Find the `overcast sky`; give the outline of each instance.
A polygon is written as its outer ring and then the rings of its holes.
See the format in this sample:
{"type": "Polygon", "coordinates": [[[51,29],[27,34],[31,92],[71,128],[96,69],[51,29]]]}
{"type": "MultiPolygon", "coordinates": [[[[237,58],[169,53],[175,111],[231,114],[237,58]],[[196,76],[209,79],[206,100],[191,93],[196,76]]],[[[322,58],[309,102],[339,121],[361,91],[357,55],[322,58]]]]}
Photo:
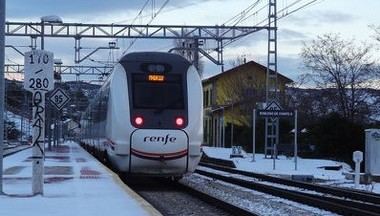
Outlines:
{"type": "MultiPolygon", "coordinates": [[[[363,41],[376,44],[373,38],[374,33],[369,25],[380,25],[380,13],[377,12],[380,7],[380,1],[376,0],[320,0],[278,21],[278,56],[279,72],[293,79],[302,73],[302,69],[299,54],[302,44],[316,38],[316,36],[328,33],[340,33],[345,39],[354,39],[359,43],[363,41]]],[[[155,6],[150,1],[138,19],[134,19],[147,0],[7,0],[7,21],[16,21],[39,22],[41,16],[52,15],[59,15],[64,22],[87,23],[105,23],[130,24],[134,20],[134,24],[147,24],[152,17],[152,11],[156,12],[166,0],[155,0],[155,6]]],[[[252,4],[257,0],[170,0],[160,14],[153,20],[152,24],[205,25],[221,25],[252,4]]],[[[255,60],[265,65],[267,47],[266,32],[262,31],[241,39],[225,48],[225,69],[231,68],[231,60],[243,55],[249,60],[255,60]]],[[[56,58],[61,58],[66,65],[72,65],[74,57],[74,39],[55,39],[47,38],[45,48],[54,52],[56,58]]],[[[127,51],[168,51],[175,43],[171,40],[144,40],[140,39],[127,51]]],[[[205,67],[205,77],[221,72],[219,68],[203,57],[205,67]]],[[[94,40],[82,39],[82,46],[93,48],[106,45],[109,40],[94,40]]],[[[6,49],[6,62],[14,62],[22,64],[22,56],[18,56],[14,51],[6,49]]],[[[267,12],[263,10],[256,15],[249,18],[239,25],[255,25],[267,12]]],[[[6,43],[13,46],[29,45],[30,39],[23,39],[7,38],[6,43]]],[[[93,59],[102,61],[110,59],[110,53],[106,51],[101,51],[93,55],[93,59]]],[[[118,40],[118,46],[122,49],[114,53],[116,59],[129,44],[131,40],[118,40]]],[[[277,0],[278,10],[300,0],[277,0]]],[[[269,1],[262,0],[252,12],[258,10],[269,1]]],[[[299,6],[311,0],[300,1],[299,6]]],[[[211,43],[205,48],[212,48],[213,44],[211,43]]],[[[279,12],[279,16],[284,14],[279,12]]]]}

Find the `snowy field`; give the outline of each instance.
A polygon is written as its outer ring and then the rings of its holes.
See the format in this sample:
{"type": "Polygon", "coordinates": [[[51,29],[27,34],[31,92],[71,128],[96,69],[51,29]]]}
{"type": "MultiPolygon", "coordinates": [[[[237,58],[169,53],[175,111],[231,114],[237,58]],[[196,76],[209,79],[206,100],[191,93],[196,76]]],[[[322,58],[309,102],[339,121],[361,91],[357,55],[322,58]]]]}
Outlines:
{"type": "MultiPolygon", "coordinates": [[[[273,169],[273,159],[265,159],[264,154],[255,154],[255,162],[252,162],[252,154],[248,154],[242,151],[243,158],[236,157],[234,158],[230,158],[231,148],[225,148],[203,147],[203,151],[208,157],[228,160],[232,160],[238,170],[250,171],[259,173],[283,176],[300,175],[312,175],[317,182],[322,182],[326,184],[344,187],[354,188],[354,182],[345,178],[345,173],[349,173],[352,172],[352,168],[348,164],[331,160],[311,159],[305,159],[298,157],[297,170],[295,170],[295,163],[293,157],[278,156],[278,158],[275,162],[275,169],[273,169]],[[340,170],[326,170],[325,167],[338,167],[341,166],[340,170]]],[[[370,185],[365,185],[361,184],[358,189],[379,193],[380,193],[380,183],[373,183],[370,185]]]]}

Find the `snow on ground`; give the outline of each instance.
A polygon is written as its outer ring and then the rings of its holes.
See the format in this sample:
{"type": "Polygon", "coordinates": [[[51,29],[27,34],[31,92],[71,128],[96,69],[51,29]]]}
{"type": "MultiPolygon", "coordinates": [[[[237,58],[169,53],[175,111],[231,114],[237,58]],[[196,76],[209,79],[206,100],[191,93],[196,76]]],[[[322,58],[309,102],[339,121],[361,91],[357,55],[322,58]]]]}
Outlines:
{"type": "MultiPolygon", "coordinates": [[[[246,209],[259,215],[266,216],[280,215],[283,216],[302,216],[306,215],[311,216],[335,216],[336,214],[320,209],[312,207],[291,201],[260,192],[245,188],[236,185],[221,181],[216,181],[211,178],[196,174],[191,174],[193,175],[187,176],[180,180],[181,183],[189,186],[206,193],[211,194],[215,197],[240,207],[246,209]]],[[[203,169],[209,170],[206,168],[202,168],[203,169]]]]}
{"type": "MultiPolygon", "coordinates": [[[[203,151],[208,157],[228,160],[232,160],[238,169],[265,174],[285,176],[298,175],[313,175],[315,180],[326,182],[333,185],[344,187],[354,188],[354,181],[346,179],[344,174],[352,171],[351,167],[345,163],[330,160],[316,159],[306,159],[298,157],[297,166],[297,170],[295,170],[295,163],[293,157],[278,156],[278,159],[275,160],[275,169],[273,169],[273,159],[265,158],[264,154],[255,154],[255,162],[252,162],[252,154],[248,154],[242,151],[243,158],[236,157],[234,158],[229,158],[233,149],[229,148],[203,147],[203,151]],[[327,170],[323,167],[338,167],[341,166],[342,168],[338,170],[327,170]]],[[[360,189],[377,193],[380,193],[380,183],[374,183],[371,185],[360,185],[358,189],[360,189]]]]}
{"type": "Polygon", "coordinates": [[[9,156],[4,159],[3,186],[4,195],[0,195],[0,216],[22,216],[27,215],[50,216],[98,216],[111,215],[115,216],[138,215],[154,215],[155,211],[143,200],[128,188],[121,183],[117,176],[111,173],[99,162],[86,152],[74,142],[67,142],[58,148],[48,151],[45,156],[44,195],[32,196],[32,164],[31,159],[32,153],[32,149],[25,150],[16,154],[9,156]]]}

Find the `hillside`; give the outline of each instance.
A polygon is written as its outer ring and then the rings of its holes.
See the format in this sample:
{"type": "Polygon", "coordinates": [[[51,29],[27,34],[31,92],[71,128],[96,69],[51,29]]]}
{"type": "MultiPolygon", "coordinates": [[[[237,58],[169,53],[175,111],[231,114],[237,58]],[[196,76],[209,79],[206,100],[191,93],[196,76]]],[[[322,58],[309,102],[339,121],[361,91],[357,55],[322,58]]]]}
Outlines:
{"type": "MultiPolygon", "coordinates": [[[[89,98],[93,98],[97,91],[100,87],[99,85],[91,84],[85,82],[79,81],[69,81],[71,82],[60,83],[56,83],[56,87],[60,87],[68,94],[71,99],[66,107],[68,113],[73,113],[85,110],[89,102],[89,98]]],[[[5,87],[6,91],[5,96],[6,98],[5,109],[10,111],[16,114],[29,118],[31,117],[31,93],[24,90],[22,81],[10,80],[5,79],[5,87]]],[[[49,93],[47,95],[46,101],[48,101],[49,93]]]]}

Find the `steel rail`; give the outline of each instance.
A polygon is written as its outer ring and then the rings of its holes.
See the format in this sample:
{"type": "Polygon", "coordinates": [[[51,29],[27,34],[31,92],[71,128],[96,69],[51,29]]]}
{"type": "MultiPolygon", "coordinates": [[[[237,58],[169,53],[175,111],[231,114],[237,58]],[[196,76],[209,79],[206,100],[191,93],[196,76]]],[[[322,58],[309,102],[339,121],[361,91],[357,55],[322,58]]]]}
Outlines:
{"type": "Polygon", "coordinates": [[[346,200],[336,198],[317,195],[301,192],[285,189],[271,185],[268,185],[261,183],[254,182],[222,175],[197,169],[195,172],[202,175],[246,188],[253,190],[258,191],[291,200],[311,206],[320,208],[340,214],[347,215],[353,215],[380,216],[380,207],[376,205],[369,204],[346,200]]]}
{"type": "Polygon", "coordinates": [[[180,187],[188,193],[208,203],[218,207],[234,215],[245,216],[258,216],[258,214],[232,204],[215,197],[186,185],[178,183],[177,182],[178,187],[180,187]]]}
{"type": "Polygon", "coordinates": [[[371,203],[380,205],[380,195],[378,194],[355,190],[346,189],[328,186],[319,185],[303,182],[286,179],[281,178],[262,174],[233,169],[226,167],[218,165],[207,163],[201,162],[200,165],[214,169],[222,171],[241,175],[256,178],[261,180],[285,185],[295,187],[299,187],[304,189],[311,190],[318,192],[351,199],[359,201],[371,203]]]}
{"type": "Polygon", "coordinates": [[[30,148],[33,147],[29,145],[27,146],[22,146],[24,147],[19,146],[7,148],[4,148],[4,152],[3,156],[6,157],[10,156],[17,153],[30,148]],[[10,151],[13,149],[15,149],[14,151],[10,151]]]}

